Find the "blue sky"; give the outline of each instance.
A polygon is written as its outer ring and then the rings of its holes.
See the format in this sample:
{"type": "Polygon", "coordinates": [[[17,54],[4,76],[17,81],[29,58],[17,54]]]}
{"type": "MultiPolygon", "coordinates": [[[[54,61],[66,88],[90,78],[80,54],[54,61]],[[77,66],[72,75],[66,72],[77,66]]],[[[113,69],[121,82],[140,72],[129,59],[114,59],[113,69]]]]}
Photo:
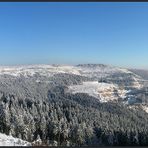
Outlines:
{"type": "Polygon", "coordinates": [[[16,2],[1,2],[0,5],[0,65],[36,64],[68,64],[91,63],[101,63],[124,67],[143,68],[148,68],[148,3],[141,3],[137,2],[133,3],[113,2],[78,2],[65,2],[59,3],[47,2],[35,2],[31,3],[23,2],[18,3],[16,2]]]}

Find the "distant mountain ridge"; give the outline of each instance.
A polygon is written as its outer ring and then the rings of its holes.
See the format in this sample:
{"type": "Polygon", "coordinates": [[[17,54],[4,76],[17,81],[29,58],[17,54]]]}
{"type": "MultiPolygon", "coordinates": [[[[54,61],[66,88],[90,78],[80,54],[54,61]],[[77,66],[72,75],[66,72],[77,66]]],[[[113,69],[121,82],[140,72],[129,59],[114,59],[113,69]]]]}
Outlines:
{"type": "Polygon", "coordinates": [[[105,64],[79,64],[75,66],[82,67],[109,67],[109,65],[105,64]]]}

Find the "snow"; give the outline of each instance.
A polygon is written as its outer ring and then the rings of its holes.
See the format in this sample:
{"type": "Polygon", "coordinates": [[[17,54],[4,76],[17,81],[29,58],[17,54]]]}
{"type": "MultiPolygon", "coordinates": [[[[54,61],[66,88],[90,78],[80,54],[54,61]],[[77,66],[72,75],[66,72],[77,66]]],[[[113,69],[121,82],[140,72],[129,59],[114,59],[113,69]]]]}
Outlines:
{"type": "Polygon", "coordinates": [[[148,106],[142,106],[142,108],[147,114],[148,112],[148,106]]]}
{"type": "Polygon", "coordinates": [[[133,110],[140,109],[138,108],[143,109],[147,114],[148,112],[148,105],[139,104],[138,106],[134,105],[130,106],[126,106],[129,108],[133,110]]]}
{"type": "Polygon", "coordinates": [[[118,70],[122,71],[120,72],[128,73],[132,73],[132,72],[124,68],[118,68],[118,70]]]}
{"type": "Polygon", "coordinates": [[[117,70],[115,67],[108,66],[106,67],[97,67],[99,66],[93,67],[81,67],[80,65],[79,70],[81,74],[81,75],[89,77],[101,77],[99,78],[105,77],[118,71],[117,70]]]}
{"type": "Polygon", "coordinates": [[[1,75],[5,74],[15,76],[17,77],[22,75],[26,77],[31,76],[32,76],[37,73],[41,74],[39,75],[49,76],[53,76],[54,74],[61,73],[68,73],[72,74],[81,75],[78,69],[79,68],[77,68],[73,66],[69,66],[65,65],[61,66],[45,65],[29,65],[25,66],[19,66],[3,67],[1,65],[0,69],[0,73],[1,75]]]}
{"type": "MultiPolygon", "coordinates": [[[[116,72],[120,71],[120,69],[118,68],[109,66],[105,67],[81,67],[65,65],[28,65],[24,66],[1,66],[0,69],[0,74],[6,74],[16,76],[24,75],[25,77],[29,76],[33,76],[36,73],[38,73],[42,75],[51,76],[57,73],[67,73],[79,75],[91,77],[96,77],[94,76],[100,77],[104,77],[116,72]]],[[[126,71],[128,70],[123,70],[126,71]]]]}
{"type": "Polygon", "coordinates": [[[100,101],[101,102],[106,102],[110,101],[117,100],[118,97],[116,96],[114,91],[117,90],[118,95],[121,97],[125,97],[125,94],[128,92],[125,90],[120,90],[117,85],[113,84],[105,83],[100,83],[97,81],[87,81],[89,82],[84,82],[80,85],[73,85],[69,86],[69,90],[68,91],[74,94],[77,93],[86,93],[90,95],[91,96],[98,98],[100,101]]]}
{"type": "MultiPolygon", "coordinates": [[[[63,73],[72,74],[89,77],[90,78],[94,78],[101,79],[114,73],[133,73],[125,69],[112,66],[78,66],[60,65],[29,65],[25,66],[1,66],[0,69],[0,75],[4,75],[5,74],[10,75],[16,77],[24,76],[25,77],[31,77],[37,74],[48,77],[51,77],[55,75],[56,74],[63,73]]],[[[98,87],[101,87],[100,90],[101,89],[104,87],[103,85],[105,85],[105,87],[108,87],[108,85],[102,83],[101,86],[99,85],[101,84],[95,84],[93,81],[92,85],[88,83],[88,84],[86,82],[85,86],[87,85],[89,85],[94,88],[90,89],[92,90],[86,89],[92,92],[90,93],[94,95],[92,96],[98,96],[98,92],[96,93],[98,87]]],[[[137,76],[135,78],[133,75],[133,83],[131,87],[134,87],[139,89],[143,86],[139,83],[139,80],[137,76]]],[[[120,93],[124,94],[120,97],[124,98],[125,91],[120,93]]],[[[39,81],[36,82],[39,83],[39,81]]]]}
{"type": "Polygon", "coordinates": [[[130,93],[131,92],[130,88],[128,91],[127,89],[127,93],[130,93]]]}
{"type": "MultiPolygon", "coordinates": [[[[73,74],[78,75],[90,77],[92,78],[93,77],[102,78],[110,75],[116,73],[133,73],[128,70],[127,69],[110,66],[90,66],[79,66],[61,65],[27,65],[23,66],[0,66],[0,75],[7,74],[7,75],[11,75],[15,77],[18,77],[22,75],[26,77],[32,76],[37,73],[41,75],[50,77],[54,75],[54,74],[63,73],[73,74]]],[[[135,86],[140,87],[140,85],[138,82],[139,80],[135,78],[135,86]]]]}
{"type": "Polygon", "coordinates": [[[139,83],[137,78],[133,77],[134,80],[133,85],[134,87],[139,89],[142,88],[143,85],[142,85],[139,83]]]}
{"type": "Polygon", "coordinates": [[[126,107],[132,110],[136,110],[135,111],[140,108],[139,107],[139,106],[132,105],[131,107],[130,105],[126,107]]]}
{"type": "Polygon", "coordinates": [[[13,136],[10,136],[0,133],[0,146],[31,146],[31,144],[29,142],[21,140],[22,139],[11,137],[13,136]]]}

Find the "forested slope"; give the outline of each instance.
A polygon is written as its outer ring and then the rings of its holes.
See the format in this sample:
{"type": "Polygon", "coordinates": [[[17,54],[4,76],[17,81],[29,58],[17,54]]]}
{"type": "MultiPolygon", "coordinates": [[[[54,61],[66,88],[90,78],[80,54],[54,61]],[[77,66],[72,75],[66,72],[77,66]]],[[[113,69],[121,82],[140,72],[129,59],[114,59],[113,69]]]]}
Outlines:
{"type": "MultiPolygon", "coordinates": [[[[108,146],[115,145],[122,146],[127,145],[131,146],[144,145],[148,145],[148,113],[142,109],[139,105],[131,105],[124,102],[126,98],[120,98],[116,100],[108,100],[105,102],[101,102],[99,97],[94,97],[86,93],[72,93],[68,91],[70,86],[80,85],[84,82],[98,80],[99,84],[102,83],[102,77],[98,76],[91,77],[90,71],[86,75],[81,75],[70,73],[56,73],[50,76],[44,75],[40,75],[40,73],[36,73],[31,76],[27,76],[21,75],[16,77],[8,74],[2,74],[0,77],[0,132],[19,138],[32,143],[32,145],[65,146],[108,146]]],[[[114,84],[118,86],[122,83],[122,89],[126,88],[126,83],[129,81],[125,79],[130,77],[131,84],[134,84],[136,78],[139,77],[131,73],[123,72],[125,74],[119,74],[119,71],[116,76],[111,73],[112,77],[109,77],[109,73],[107,73],[106,80],[108,82],[103,82],[103,87],[105,83],[110,84],[114,84]],[[116,77],[122,80],[115,83],[116,77]]],[[[142,89],[138,88],[133,85],[133,90],[127,92],[131,92],[142,89]]],[[[110,91],[107,87],[106,91],[110,91]]],[[[97,64],[97,70],[99,71],[97,64]]],[[[89,65],[87,65],[87,70],[89,65]]],[[[130,89],[132,89],[131,85],[130,89]]],[[[127,97],[125,93],[125,97],[127,97]]]]}

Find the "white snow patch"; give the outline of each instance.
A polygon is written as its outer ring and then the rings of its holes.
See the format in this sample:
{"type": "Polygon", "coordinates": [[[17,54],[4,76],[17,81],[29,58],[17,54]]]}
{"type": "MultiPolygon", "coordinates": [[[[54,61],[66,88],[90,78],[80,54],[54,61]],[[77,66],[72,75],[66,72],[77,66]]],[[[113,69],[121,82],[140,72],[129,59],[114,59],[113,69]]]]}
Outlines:
{"type": "Polygon", "coordinates": [[[69,90],[68,91],[74,94],[77,93],[86,93],[90,95],[91,96],[98,98],[100,101],[101,102],[106,102],[110,101],[117,100],[118,97],[116,96],[114,91],[117,90],[117,92],[120,97],[125,97],[126,91],[127,90],[119,90],[118,86],[113,84],[105,83],[100,83],[97,81],[87,81],[89,82],[84,82],[80,85],[75,85],[69,86],[69,90]]]}
{"type": "Polygon", "coordinates": [[[31,146],[31,144],[29,142],[21,140],[22,139],[11,137],[13,136],[10,136],[0,133],[0,146],[31,146]]]}
{"type": "Polygon", "coordinates": [[[120,72],[129,73],[133,73],[127,69],[123,68],[118,68],[118,70],[122,71],[120,72]]]}
{"type": "Polygon", "coordinates": [[[148,112],[148,106],[142,106],[142,108],[147,114],[148,112]]]}
{"type": "Polygon", "coordinates": [[[139,83],[137,78],[133,77],[134,80],[133,85],[134,87],[139,89],[142,88],[143,85],[142,85],[139,83]]]}

